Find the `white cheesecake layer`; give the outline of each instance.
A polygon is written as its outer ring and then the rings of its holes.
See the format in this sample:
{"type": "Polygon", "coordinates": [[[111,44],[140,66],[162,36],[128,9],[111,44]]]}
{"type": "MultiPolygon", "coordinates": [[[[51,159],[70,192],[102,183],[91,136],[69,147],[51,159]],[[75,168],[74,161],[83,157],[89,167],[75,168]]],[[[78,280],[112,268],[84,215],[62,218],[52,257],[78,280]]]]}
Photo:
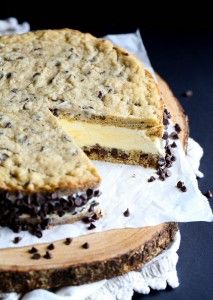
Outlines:
{"type": "Polygon", "coordinates": [[[160,155],[164,155],[164,143],[161,138],[155,137],[150,137],[146,135],[146,130],[138,129],[133,129],[122,127],[118,127],[110,125],[106,125],[82,121],[70,120],[64,118],[59,120],[60,124],[65,131],[72,136],[76,143],[81,148],[85,146],[90,147],[98,144],[102,147],[107,148],[114,148],[125,151],[141,151],[145,153],[148,153],[160,155]]]}

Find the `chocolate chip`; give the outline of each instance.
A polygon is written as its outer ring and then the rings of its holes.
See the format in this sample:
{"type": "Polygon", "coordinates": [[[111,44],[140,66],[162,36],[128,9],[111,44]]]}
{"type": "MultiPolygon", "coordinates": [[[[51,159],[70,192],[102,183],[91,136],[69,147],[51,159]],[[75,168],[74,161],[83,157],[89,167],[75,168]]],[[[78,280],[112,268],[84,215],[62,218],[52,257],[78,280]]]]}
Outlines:
{"type": "Polygon", "coordinates": [[[184,97],[188,97],[188,98],[193,96],[193,91],[191,90],[186,90],[186,91],[182,93],[183,98],[184,97]]]}
{"type": "Polygon", "coordinates": [[[168,133],[166,132],[165,131],[162,137],[163,140],[164,138],[164,140],[168,139],[168,133]]]}
{"type": "Polygon", "coordinates": [[[98,98],[102,99],[103,95],[101,91],[99,91],[98,94],[98,98]]]}
{"type": "Polygon", "coordinates": [[[32,259],[37,260],[41,258],[41,255],[38,253],[36,253],[32,255],[31,258],[32,259]]]}
{"type": "Polygon", "coordinates": [[[51,259],[52,257],[49,251],[46,251],[45,255],[42,257],[46,259],[51,259]]]}
{"type": "Polygon", "coordinates": [[[123,214],[125,217],[129,217],[130,216],[130,212],[128,208],[123,212],[123,214]]]}
{"type": "Polygon", "coordinates": [[[10,72],[6,74],[6,78],[9,79],[12,77],[12,73],[10,72]]]}
{"type": "Polygon", "coordinates": [[[146,181],[151,182],[152,182],[156,180],[157,179],[153,176],[152,176],[146,181]]]}
{"type": "Polygon", "coordinates": [[[33,78],[34,78],[40,75],[42,73],[37,72],[33,74],[33,78]]]}
{"type": "Polygon", "coordinates": [[[92,222],[87,229],[90,230],[92,230],[96,228],[96,227],[92,222]]]}
{"type": "Polygon", "coordinates": [[[179,138],[177,133],[175,132],[173,132],[168,136],[172,139],[178,139],[179,138]]]}
{"type": "Polygon", "coordinates": [[[59,110],[56,108],[52,109],[49,110],[53,113],[54,116],[58,117],[59,115],[59,110]]]}
{"type": "Polygon", "coordinates": [[[39,230],[38,230],[34,233],[36,237],[41,238],[42,236],[42,232],[39,230]]]}
{"type": "Polygon", "coordinates": [[[181,187],[185,184],[181,181],[178,181],[176,186],[178,187],[176,188],[180,188],[178,189],[183,188],[181,187]]]}
{"type": "Polygon", "coordinates": [[[176,161],[176,157],[173,155],[172,154],[171,158],[170,158],[172,162],[176,161]]]}
{"type": "Polygon", "coordinates": [[[167,117],[169,120],[171,117],[171,116],[170,112],[166,109],[164,109],[164,113],[167,117]]]}
{"type": "Polygon", "coordinates": [[[187,190],[187,189],[183,182],[182,181],[178,181],[177,185],[176,185],[178,189],[179,189],[183,192],[186,192],[187,190]]]}
{"type": "Polygon", "coordinates": [[[170,147],[175,148],[177,147],[177,145],[174,141],[170,146],[170,147]]]}
{"type": "Polygon", "coordinates": [[[206,193],[203,194],[209,199],[213,197],[212,193],[209,189],[206,193]]]}
{"type": "Polygon", "coordinates": [[[28,253],[33,254],[38,252],[38,249],[34,247],[32,247],[29,251],[28,249],[28,253]]]}
{"type": "Polygon", "coordinates": [[[179,189],[183,192],[186,192],[187,190],[186,186],[183,186],[179,189]]]}
{"type": "Polygon", "coordinates": [[[89,224],[94,221],[93,218],[89,217],[84,217],[83,219],[82,217],[82,222],[86,224],[89,224]]]}
{"type": "Polygon", "coordinates": [[[55,66],[57,67],[61,66],[61,62],[56,62],[55,66]]]}
{"type": "Polygon", "coordinates": [[[7,122],[4,126],[4,128],[11,128],[12,126],[11,122],[7,122]]]}
{"type": "Polygon", "coordinates": [[[94,197],[98,197],[102,194],[101,193],[99,190],[95,190],[94,193],[94,197]]]}
{"type": "Polygon", "coordinates": [[[72,242],[72,238],[66,238],[66,240],[64,242],[65,245],[70,245],[72,242]]]}
{"type": "Polygon", "coordinates": [[[174,127],[176,132],[179,133],[180,133],[182,129],[181,128],[179,124],[177,122],[174,127]]]}
{"type": "Polygon", "coordinates": [[[81,247],[84,249],[89,249],[89,247],[90,247],[88,242],[85,242],[84,245],[83,243],[81,247]]]}
{"type": "Polygon", "coordinates": [[[49,250],[54,250],[55,248],[54,244],[52,243],[48,245],[47,248],[49,250]]]}
{"type": "Polygon", "coordinates": [[[87,189],[86,193],[87,195],[87,197],[92,197],[93,195],[93,190],[91,189],[87,189]]]}
{"type": "Polygon", "coordinates": [[[18,244],[21,240],[23,238],[19,237],[15,237],[13,241],[14,244],[18,244]]]}
{"type": "Polygon", "coordinates": [[[119,157],[118,156],[118,150],[116,148],[112,148],[111,153],[111,155],[115,158],[119,157]]]}

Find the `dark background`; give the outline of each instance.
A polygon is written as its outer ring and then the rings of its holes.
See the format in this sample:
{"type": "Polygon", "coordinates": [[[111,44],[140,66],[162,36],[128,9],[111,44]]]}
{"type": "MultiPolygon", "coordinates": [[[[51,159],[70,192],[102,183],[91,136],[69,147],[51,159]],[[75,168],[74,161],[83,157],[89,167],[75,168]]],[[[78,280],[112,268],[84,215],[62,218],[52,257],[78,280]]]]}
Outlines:
{"type": "MultiPolygon", "coordinates": [[[[123,33],[132,32],[139,28],[154,68],[166,79],[179,99],[189,117],[191,136],[197,140],[204,148],[205,154],[201,164],[201,170],[205,173],[205,177],[198,182],[203,193],[208,189],[213,189],[213,181],[212,177],[213,165],[213,12],[212,5],[202,0],[199,4],[190,4],[178,2],[167,4],[161,1],[157,5],[154,0],[150,5],[143,1],[103,2],[87,2],[59,1],[55,4],[47,1],[30,1],[25,4],[17,4],[7,1],[1,1],[0,8],[0,20],[12,16],[17,17],[19,22],[28,21],[32,29],[59,28],[68,27],[90,32],[96,36],[100,36],[110,33],[123,33]],[[193,90],[193,97],[185,98],[180,95],[188,89],[193,90]]],[[[188,300],[213,299],[213,224],[200,222],[180,225],[182,237],[181,246],[179,251],[180,259],[178,265],[178,272],[181,286],[175,290],[169,289],[163,292],[153,292],[148,296],[135,295],[134,299],[156,299],[188,300]]]]}

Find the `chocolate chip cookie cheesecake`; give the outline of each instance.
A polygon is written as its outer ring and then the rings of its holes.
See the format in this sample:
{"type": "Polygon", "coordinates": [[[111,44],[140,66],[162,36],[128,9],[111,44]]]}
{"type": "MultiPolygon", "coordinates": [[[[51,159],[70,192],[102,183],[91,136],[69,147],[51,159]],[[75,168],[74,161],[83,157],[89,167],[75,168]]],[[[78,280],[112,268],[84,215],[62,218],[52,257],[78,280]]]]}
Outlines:
{"type": "Polygon", "coordinates": [[[0,226],[10,226],[13,230],[27,229],[31,228],[34,232],[53,224],[72,221],[93,211],[96,204],[97,189],[100,182],[100,178],[97,171],[87,156],[93,159],[142,165],[146,167],[155,167],[160,157],[164,156],[163,129],[163,105],[158,87],[150,74],[136,58],[122,49],[115,47],[111,42],[98,39],[90,35],[68,29],[31,32],[26,34],[0,37],[0,188],[1,192],[0,207],[0,226]]]}

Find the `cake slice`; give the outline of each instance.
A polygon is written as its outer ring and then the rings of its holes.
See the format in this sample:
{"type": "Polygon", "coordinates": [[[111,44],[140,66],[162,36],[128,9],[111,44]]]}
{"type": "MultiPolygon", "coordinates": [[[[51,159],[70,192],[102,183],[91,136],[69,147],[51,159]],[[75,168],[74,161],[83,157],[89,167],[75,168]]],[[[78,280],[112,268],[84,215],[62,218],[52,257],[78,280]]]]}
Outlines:
{"type": "Polygon", "coordinates": [[[155,166],[160,156],[164,156],[164,147],[162,138],[163,132],[163,106],[159,90],[152,76],[144,68],[140,61],[122,49],[115,47],[111,42],[98,39],[88,34],[84,34],[73,30],[66,29],[62,30],[56,30],[38,31],[16,36],[4,37],[0,39],[2,71],[0,75],[0,95],[1,107],[11,110],[23,107],[32,95],[36,95],[36,101],[33,101],[33,105],[37,105],[39,101],[43,101],[43,105],[48,107],[59,120],[61,127],[74,138],[75,142],[83,149],[90,158],[116,162],[120,162],[143,165],[147,167],[155,166]],[[28,100],[23,99],[20,95],[25,93],[28,100]]]}
{"type": "Polygon", "coordinates": [[[0,226],[7,226],[15,231],[24,230],[28,230],[39,237],[41,236],[41,229],[46,229],[48,225],[69,222],[73,222],[83,217],[93,215],[97,203],[96,198],[99,194],[96,189],[100,181],[100,178],[95,168],[80,148],[78,148],[70,138],[59,127],[56,119],[47,108],[43,107],[41,110],[36,109],[20,111],[15,113],[4,112],[0,111],[0,187],[1,191],[0,204],[0,226]]]}

